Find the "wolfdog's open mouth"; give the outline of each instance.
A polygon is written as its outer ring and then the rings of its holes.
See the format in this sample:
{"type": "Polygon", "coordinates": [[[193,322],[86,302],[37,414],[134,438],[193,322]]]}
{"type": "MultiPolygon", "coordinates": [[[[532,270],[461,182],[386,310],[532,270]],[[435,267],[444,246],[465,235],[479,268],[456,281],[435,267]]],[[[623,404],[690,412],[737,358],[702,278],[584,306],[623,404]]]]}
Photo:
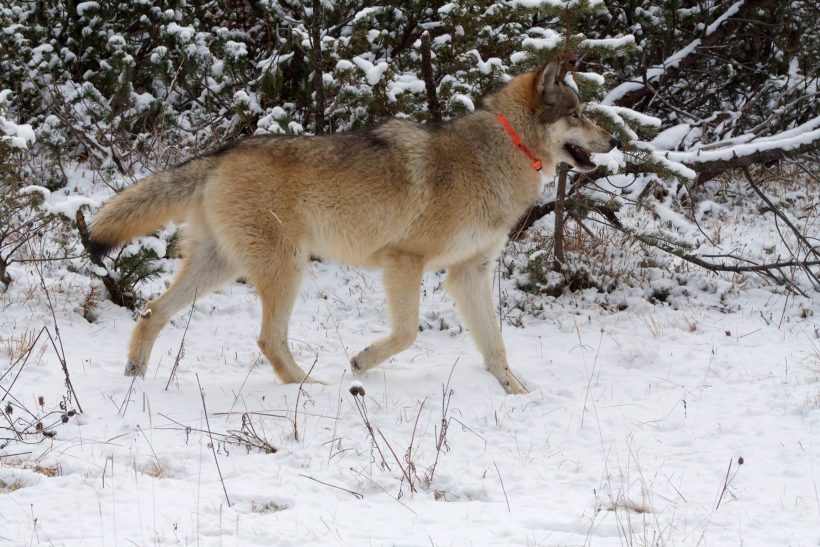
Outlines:
{"type": "Polygon", "coordinates": [[[567,143],[563,147],[575,161],[576,167],[587,168],[591,168],[596,165],[591,160],[590,153],[578,145],[567,143]]]}

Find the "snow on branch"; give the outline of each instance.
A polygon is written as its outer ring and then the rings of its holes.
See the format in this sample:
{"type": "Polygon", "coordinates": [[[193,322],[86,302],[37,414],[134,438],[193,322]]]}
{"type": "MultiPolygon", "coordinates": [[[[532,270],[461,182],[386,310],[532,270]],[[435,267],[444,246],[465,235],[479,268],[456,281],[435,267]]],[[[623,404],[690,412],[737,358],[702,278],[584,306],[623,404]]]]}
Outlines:
{"type": "Polygon", "coordinates": [[[786,157],[811,151],[820,148],[820,115],[797,128],[790,129],[777,134],[757,139],[746,143],[729,145],[721,148],[715,148],[713,143],[709,150],[671,151],[663,153],[667,159],[689,166],[698,172],[698,183],[703,182],[726,170],[744,167],[754,164],[775,161],[786,157]]]}
{"type": "Polygon", "coordinates": [[[635,40],[633,35],[629,34],[618,38],[594,39],[584,39],[579,45],[580,48],[585,49],[601,48],[614,51],[635,45],[635,40]]]}
{"type": "Polygon", "coordinates": [[[28,145],[35,142],[35,134],[30,124],[18,124],[13,121],[6,118],[4,114],[4,106],[11,94],[11,90],[3,89],[0,93],[0,142],[4,142],[13,148],[26,149],[28,145]]]}
{"type": "Polygon", "coordinates": [[[792,152],[798,150],[806,151],[816,147],[820,141],[820,128],[809,132],[794,136],[782,138],[774,138],[778,135],[773,136],[768,139],[716,149],[704,151],[697,150],[678,152],[674,151],[666,152],[666,157],[673,160],[688,164],[695,164],[712,163],[722,161],[729,161],[762,153],[772,151],[792,152]]]}
{"type": "Polygon", "coordinates": [[[643,80],[629,80],[617,86],[608,93],[602,102],[608,105],[632,106],[645,96],[653,92],[652,88],[649,84],[662,78],[667,80],[673,78],[684,69],[694,63],[697,57],[695,53],[703,49],[715,46],[729,36],[737,27],[739,23],[762,0],[739,0],[731,5],[726,11],[705,29],[703,36],[692,41],[684,47],[665,59],[662,63],[648,68],[643,76],[643,80]]]}

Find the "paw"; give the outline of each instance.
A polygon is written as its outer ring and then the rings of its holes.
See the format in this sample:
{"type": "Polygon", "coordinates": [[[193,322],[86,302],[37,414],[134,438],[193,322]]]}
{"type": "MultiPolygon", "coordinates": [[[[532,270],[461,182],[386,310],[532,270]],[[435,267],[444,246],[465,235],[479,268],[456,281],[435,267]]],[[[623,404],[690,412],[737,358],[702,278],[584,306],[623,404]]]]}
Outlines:
{"type": "Polygon", "coordinates": [[[140,366],[130,361],[126,365],[124,372],[124,376],[144,376],[145,372],[145,366],[140,366]]]}
{"type": "Polygon", "coordinates": [[[501,385],[508,394],[526,394],[530,391],[523,385],[509,368],[505,367],[500,369],[489,369],[498,380],[501,385]]]}
{"type": "Polygon", "coordinates": [[[354,356],[350,359],[350,363],[351,369],[354,374],[360,374],[372,367],[368,365],[368,362],[366,354],[370,348],[369,346],[354,356]]]}
{"type": "Polygon", "coordinates": [[[307,375],[301,383],[306,384],[325,385],[329,385],[329,383],[315,378],[307,375]]]}
{"type": "Polygon", "coordinates": [[[502,386],[508,394],[528,394],[529,390],[521,384],[519,380],[510,373],[508,373],[508,377],[505,381],[501,382],[502,386]]]}

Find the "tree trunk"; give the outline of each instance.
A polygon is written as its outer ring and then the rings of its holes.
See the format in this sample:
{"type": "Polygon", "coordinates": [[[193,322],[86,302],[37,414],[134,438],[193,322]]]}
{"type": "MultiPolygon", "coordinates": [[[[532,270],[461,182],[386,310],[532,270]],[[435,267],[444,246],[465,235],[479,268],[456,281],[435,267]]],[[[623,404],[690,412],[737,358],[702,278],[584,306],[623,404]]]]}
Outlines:
{"type": "Polygon", "coordinates": [[[428,109],[433,120],[437,122],[442,120],[441,112],[441,108],[439,103],[433,74],[431,58],[430,39],[429,33],[426,31],[421,35],[422,74],[426,89],[428,105],[428,109]]]}
{"type": "Polygon", "coordinates": [[[6,288],[10,285],[12,280],[10,276],[7,272],[7,265],[5,261],[0,256],[0,282],[2,282],[6,288]]]}
{"type": "Polygon", "coordinates": [[[320,135],[324,134],[325,120],[325,98],[323,78],[323,69],[321,43],[320,28],[320,21],[321,5],[319,0],[312,0],[312,21],[311,30],[312,52],[314,68],[315,93],[316,97],[315,134],[320,135]]]}
{"type": "Polygon", "coordinates": [[[564,233],[566,185],[568,166],[562,162],[557,169],[557,182],[555,206],[554,245],[554,263],[553,267],[555,271],[561,272],[563,264],[565,260],[564,249],[564,233]]]}

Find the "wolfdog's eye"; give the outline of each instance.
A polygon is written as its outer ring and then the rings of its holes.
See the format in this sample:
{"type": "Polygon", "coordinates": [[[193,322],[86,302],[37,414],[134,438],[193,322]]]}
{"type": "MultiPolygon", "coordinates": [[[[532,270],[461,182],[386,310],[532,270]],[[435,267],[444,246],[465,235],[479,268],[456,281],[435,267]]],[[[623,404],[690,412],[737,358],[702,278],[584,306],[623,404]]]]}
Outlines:
{"type": "Polygon", "coordinates": [[[572,113],[571,115],[573,118],[580,119],[580,117],[581,117],[579,112],[577,111],[573,112],[572,113]]]}

